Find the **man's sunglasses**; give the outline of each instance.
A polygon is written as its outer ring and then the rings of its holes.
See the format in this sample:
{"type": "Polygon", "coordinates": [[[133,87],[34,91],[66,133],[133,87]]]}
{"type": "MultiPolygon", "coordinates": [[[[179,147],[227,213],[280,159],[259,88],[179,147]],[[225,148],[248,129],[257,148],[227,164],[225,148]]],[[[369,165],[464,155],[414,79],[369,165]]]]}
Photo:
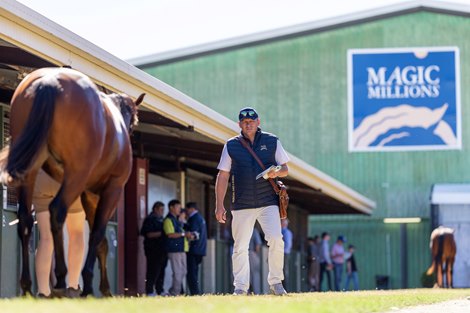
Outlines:
{"type": "Polygon", "coordinates": [[[250,111],[244,111],[240,112],[240,115],[244,117],[250,116],[251,117],[256,115],[256,112],[252,110],[248,110],[250,111]]]}

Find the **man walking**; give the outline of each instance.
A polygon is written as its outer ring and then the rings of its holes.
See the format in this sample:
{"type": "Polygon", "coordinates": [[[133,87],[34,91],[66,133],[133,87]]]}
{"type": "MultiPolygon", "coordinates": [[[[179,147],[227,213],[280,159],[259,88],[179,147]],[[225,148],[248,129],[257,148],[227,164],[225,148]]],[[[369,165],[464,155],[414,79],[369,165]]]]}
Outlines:
{"type": "Polygon", "coordinates": [[[141,229],[141,234],[144,238],[144,249],[147,262],[146,279],[146,293],[148,296],[159,295],[163,293],[163,287],[165,270],[167,263],[167,255],[164,243],[163,223],[164,203],[158,201],[153,204],[152,211],[145,219],[141,229]]]}
{"type": "Polygon", "coordinates": [[[206,255],[207,235],[206,223],[199,211],[196,202],[190,202],[186,204],[186,212],[188,216],[186,227],[186,231],[190,233],[188,234],[189,244],[189,250],[187,254],[187,279],[189,290],[192,295],[200,295],[201,293],[199,279],[199,267],[202,261],[202,257],[206,255]]]}
{"type": "Polygon", "coordinates": [[[173,273],[172,282],[172,286],[169,291],[169,295],[177,296],[181,294],[183,279],[187,272],[187,266],[186,253],[188,250],[188,244],[182,223],[180,222],[178,218],[181,212],[181,203],[177,200],[171,200],[168,204],[169,212],[164,220],[163,228],[166,237],[165,244],[166,249],[173,273]]]}
{"type": "Polygon", "coordinates": [[[287,163],[290,159],[276,136],[261,131],[259,118],[255,109],[246,106],[239,113],[239,126],[241,130],[241,134],[228,140],[224,147],[218,167],[219,171],[216,183],[216,219],[221,223],[225,223],[226,210],[224,206],[224,201],[230,177],[231,181],[230,193],[232,216],[232,232],[234,240],[234,247],[232,257],[235,295],[246,295],[249,287],[250,277],[248,247],[255,223],[258,221],[264,233],[269,249],[268,259],[269,265],[268,281],[271,293],[277,295],[287,294],[282,284],[284,257],[284,243],[282,237],[278,203],[279,199],[268,180],[261,178],[257,180],[256,176],[263,170],[258,163],[241,141],[246,141],[267,169],[273,165],[282,165],[278,171],[273,170],[268,173],[269,178],[284,177],[288,175],[287,163]]]}

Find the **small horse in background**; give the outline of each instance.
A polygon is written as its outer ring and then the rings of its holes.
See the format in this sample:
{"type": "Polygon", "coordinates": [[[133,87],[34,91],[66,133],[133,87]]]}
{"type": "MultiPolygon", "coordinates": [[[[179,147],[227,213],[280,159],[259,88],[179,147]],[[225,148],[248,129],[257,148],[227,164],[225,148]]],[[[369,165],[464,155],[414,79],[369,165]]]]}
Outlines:
{"type": "Polygon", "coordinates": [[[452,276],[453,274],[453,265],[455,260],[456,250],[456,245],[454,237],[454,229],[440,226],[432,231],[430,239],[430,247],[433,261],[431,267],[427,270],[427,275],[432,275],[434,271],[437,271],[437,286],[443,288],[443,272],[446,276],[446,288],[453,288],[452,276]]]}
{"type": "Polygon", "coordinates": [[[69,206],[80,196],[90,228],[88,252],[82,274],[84,284],[82,296],[93,294],[92,286],[94,263],[98,255],[101,272],[100,290],[105,297],[111,295],[106,272],[107,241],[105,235],[106,225],[113,215],[132,168],[132,153],[129,132],[137,122],[137,106],[143,101],[144,93],[134,102],[129,96],[122,94],[107,95],[98,91],[96,85],[84,74],[68,68],[43,68],[35,71],[25,77],[16,90],[11,100],[10,123],[11,140],[10,145],[5,147],[0,155],[0,179],[2,183],[17,186],[18,204],[18,231],[22,246],[22,269],[20,284],[24,294],[31,293],[31,279],[29,268],[28,248],[33,221],[31,209],[34,184],[40,167],[62,185],[49,206],[56,264],[54,270],[57,278],[56,289],[65,291],[67,270],[64,257],[63,236],[62,230],[69,206]]]}

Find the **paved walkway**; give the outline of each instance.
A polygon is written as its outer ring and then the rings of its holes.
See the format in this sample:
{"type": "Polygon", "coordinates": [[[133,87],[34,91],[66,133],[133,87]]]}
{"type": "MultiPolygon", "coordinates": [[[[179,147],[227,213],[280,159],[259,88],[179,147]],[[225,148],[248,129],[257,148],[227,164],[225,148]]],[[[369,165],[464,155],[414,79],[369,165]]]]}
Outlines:
{"type": "Polygon", "coordinates": [[[428,305],[422,305],[413,307],[403,308],[404,309],[393,308],[386,313],[398,313],[396,312],[403,313],[470,313],[470,296],[466,299],[454,300],[428,305]]]}

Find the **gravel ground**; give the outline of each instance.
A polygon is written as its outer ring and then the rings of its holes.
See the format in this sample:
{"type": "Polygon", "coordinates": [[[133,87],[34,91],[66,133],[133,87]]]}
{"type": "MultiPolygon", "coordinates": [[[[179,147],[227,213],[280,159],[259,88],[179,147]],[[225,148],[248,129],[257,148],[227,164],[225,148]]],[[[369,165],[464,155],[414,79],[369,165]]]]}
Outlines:
{"type": "Polygon", "coordinates": [[[394,313],[398,312],[403,313],[470,313],[470,296],[465,299],[461,299],[448,301],[429,305],[422,305],[418,306],[399,309],[400,308],[390,308],[392,309],[386,313],[394,313]]]}

